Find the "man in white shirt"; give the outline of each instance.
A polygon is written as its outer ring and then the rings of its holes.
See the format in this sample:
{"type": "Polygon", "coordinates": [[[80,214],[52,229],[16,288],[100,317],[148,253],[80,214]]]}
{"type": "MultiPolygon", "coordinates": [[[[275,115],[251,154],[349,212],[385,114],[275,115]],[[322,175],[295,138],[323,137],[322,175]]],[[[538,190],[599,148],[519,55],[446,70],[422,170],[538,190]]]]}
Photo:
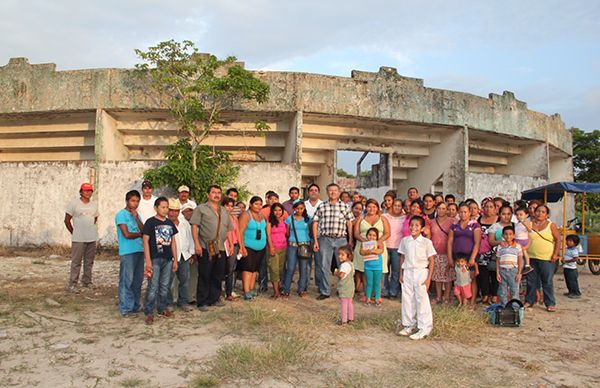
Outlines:
{"type": "MultiPolygon", "coordinates": [[[[318,206],[323,202],[320,198],[320,188],[317,184],[313,183],[308,187],[308,200],[305,201],[305,207],[308,216],[312,223],[312,218],[313,218],[318,206]]],[[[312,256],[308,260],[308,274],[310,275],[312,268],[313,259],[317,260],[315,256],[320,255],[320,252],[314,252],[312,256]]],[[[315,271],[315,284],[318,286],[320,282],[320,272],[315,271]]],[[[315,236],[311,236],[311,246],[314,244],[315,236]]],[[[309,227],[309,230],[313,229],[309,227]]]]}
{"type": "Polygon", "coordinates": [[[197,207],[197,203],[190,199],[190,191],[189,187],[185,185],[181,185],[178,189],[178,198],[181,206],[186,205],[184,204],[188,203],[192,204],[194,208],[197,207]]]}
{"type": "Polygon", "coordinates": [[[178,267],[175,273],[171,273],[169,290],[168,295],[168,306],[172,306],[174,302],[173,282],[176,276],[178,281],[177,290],[177,306],[184,311],[190,311],[194,309],[188,304],[188,284],[190,272],[190,259],[194,253],[194,245],[191,231],[191,227],[187,220],[179,217],[181,207],[178,200],[174,199],[169,199],[169,205],[168,218],[174,223],[177,228],[178,232],[175,236],[177,253],[178,267]]]}
{"type": "Polygon", "coordinates": [[[142,183],[142,197],[139,204],[137,210],[143,224],[148,219],[152,217],[156,214],[154,207],[155,203],[157,197],[153,195],[153,188],[152,183],[148,180],[144,180],[142,183]]]}
{"type": "Polygon", "coordinates": [[[406,336],[414,340],[424,339],[432,331],[433,320],[428,291],[433,271],[436,252],[431,241],[422,236],[421,232],[425,226],[425,220],[419,216],[412,216],[409,226],[411,235],[402,239],[399,248],[401,269],[400,278],[402,285],[402,330],[397,331],[399,335],[406,336]]]}

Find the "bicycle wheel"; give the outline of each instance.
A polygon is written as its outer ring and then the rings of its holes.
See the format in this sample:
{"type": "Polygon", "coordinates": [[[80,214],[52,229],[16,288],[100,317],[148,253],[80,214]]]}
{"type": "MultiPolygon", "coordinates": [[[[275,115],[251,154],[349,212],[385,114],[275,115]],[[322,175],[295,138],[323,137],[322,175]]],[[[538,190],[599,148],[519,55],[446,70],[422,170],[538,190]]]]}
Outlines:
{"type": "Polygon", "coordinates": [[[600,275],[600,261],[599,259],[593,260],[588,259],[588,265],[591,273],[595,275],[600,275]]]}

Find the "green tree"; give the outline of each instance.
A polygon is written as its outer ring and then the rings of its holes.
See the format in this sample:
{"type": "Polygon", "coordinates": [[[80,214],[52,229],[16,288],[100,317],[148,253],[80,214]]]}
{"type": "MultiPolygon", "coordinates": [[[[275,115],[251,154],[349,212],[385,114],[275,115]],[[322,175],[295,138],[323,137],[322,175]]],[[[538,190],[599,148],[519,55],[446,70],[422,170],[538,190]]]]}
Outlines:
{"type": "Polygon", "coordinates": [[[336,173],[338,177],[345,178],[351,178],[349,179],[355,178],[355,176],[349,173],[343,169],[339,168],[341,169],[337,169],[336,173]]]}
{"type": "MultiPolygon", "coordinates": [[[[190,187],[190,196],[200,202],[206,201],[206,189],[209,185],[216,184],[224,188],[234,185],[239,171],[239,166],[234,165],[230,160],[228,153],[214,150],[210,147],[204,145],[197,147],[195,151],[197,160],[202,161],[194,171],[191,167],[193,158],[192,147],[188,138],[182,138],[174,144],[168,146],[166,150],[167,163],[160,167],[148,170],[144,174],[144,178],[148,179],[158,186],[166,186],[174,188],[184,184],[190,187]]],[[[246,193],[243,189],[239,192],[241,197],[245,197],[246,193]]]]}
{"type": "MultiPolygon", "coordinates": [[[[573,156],[574,176],[576,181],[581,182],[600,183],[600,130],[594,130],[590,132],[583,131],[577,128],[572,128],[573,146],[573,156]]],[[[593,212],[600,212],[600,195],[596,194],[586,194],[587,208],[593,212]]],[[[577,194],[577,209],[581,209],[582,196],[577,194]]]]}
{"type": "MultiPolygon", "coordinates": [[[[141,75],[150,77],[152,88],[169,101],[171,112],[191,146],[191,165],[193,170],[200,168],[197,157],[203,154],[196,152],[204,140],[213,132],[223,110],[232,109],[240,103],[253,101],[259,103],[267,101],[269,93],[269,85],[256,78],[253,73],[243,68],[234,56],[230,56],[225,59],[218,59],[215,55],[201,54],[192,42],[187,40],[180,42],[169,40],[150,47],[145,51],[136,49],[135,53],[143,62],[135,66],[141,75]]],[[[264,121],[257,121],[254,126],[260,131],[270,129],[264,121]]]]}

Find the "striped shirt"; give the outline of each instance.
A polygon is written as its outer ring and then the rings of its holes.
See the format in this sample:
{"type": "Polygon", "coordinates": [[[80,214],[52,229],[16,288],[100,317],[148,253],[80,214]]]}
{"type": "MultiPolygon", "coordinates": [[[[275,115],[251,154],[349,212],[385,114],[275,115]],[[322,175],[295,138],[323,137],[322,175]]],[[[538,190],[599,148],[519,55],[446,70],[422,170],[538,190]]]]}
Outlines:
{"type": "Polygon", "coordinates": [[[513,268],[518,267],[518,258],[522,256],[522,249],[520,244],[515,243],[513,246],[509,246],[505,247],[499,246],[498,248],[497,255],[499,258],[499,264],[501,268],[513,268]]]}

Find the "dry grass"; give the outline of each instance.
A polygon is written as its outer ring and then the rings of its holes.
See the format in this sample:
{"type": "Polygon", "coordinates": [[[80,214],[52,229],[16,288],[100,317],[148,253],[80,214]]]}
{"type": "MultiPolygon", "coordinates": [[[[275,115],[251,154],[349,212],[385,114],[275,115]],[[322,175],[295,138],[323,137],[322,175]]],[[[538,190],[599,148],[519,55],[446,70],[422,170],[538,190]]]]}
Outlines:
{"type": "Polygon", "coordinates": [[[460,307],[433,306],[434,321],[433,330],[430,336],[431,339],[442,340],[451,342],[466,343],[472,344],[478,342],[481,338],[485,338],[484,333],[490,329],[487,315],[460,307]],[[473,333],[478,333],[478,335],[473,335],[473,333]]]}

